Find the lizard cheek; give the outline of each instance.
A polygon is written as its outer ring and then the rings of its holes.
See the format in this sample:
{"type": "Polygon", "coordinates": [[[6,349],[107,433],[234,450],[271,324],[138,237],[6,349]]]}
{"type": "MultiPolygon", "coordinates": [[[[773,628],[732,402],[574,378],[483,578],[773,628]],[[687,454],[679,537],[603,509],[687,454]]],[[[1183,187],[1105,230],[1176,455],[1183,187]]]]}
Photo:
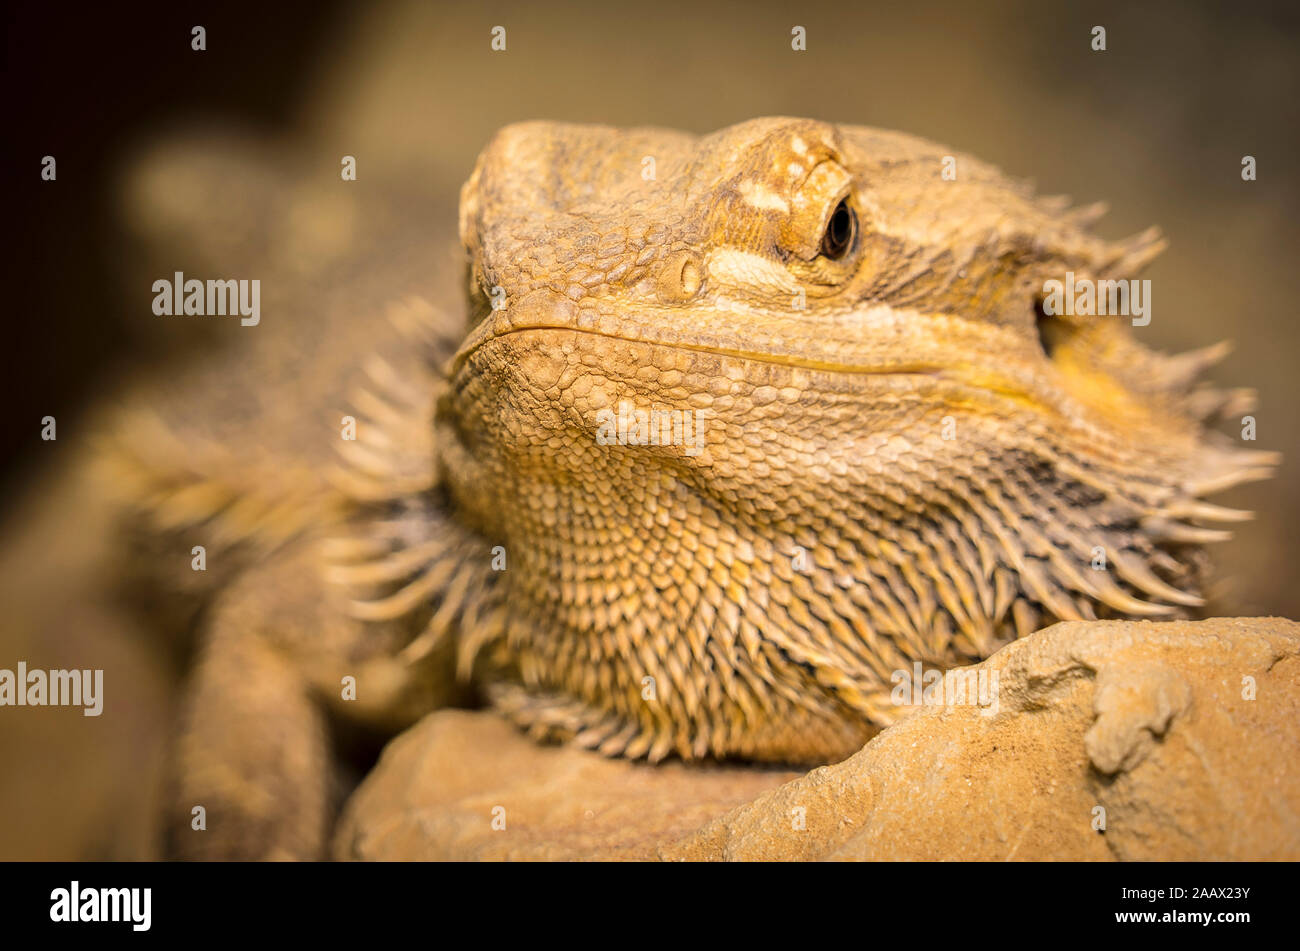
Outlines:
{"type": "Polygon", "coordinates": [[[668,304],[688,302],[697,296],[703,287],[706,273],[703,259],[695,252],[688,249],[671,253],[662,264],[656,284],[656,292],[660,302],[668,304]]]}

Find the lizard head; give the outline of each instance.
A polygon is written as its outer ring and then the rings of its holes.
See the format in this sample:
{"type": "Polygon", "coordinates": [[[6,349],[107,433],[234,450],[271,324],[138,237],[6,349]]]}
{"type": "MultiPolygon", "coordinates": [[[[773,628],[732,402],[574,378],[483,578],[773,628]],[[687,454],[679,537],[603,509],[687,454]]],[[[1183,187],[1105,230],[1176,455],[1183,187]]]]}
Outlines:
{"type": "Polygon", "coordinates": [[[518,553],[520,602],[583,644],[515,641],[533,678],[588,699],[636,690],[640,631],[676,628],[689,649],[659,672],[677,682],[680,668],[718,668],[709,644],[774,644],[780,656],[861,709],[870,684],[915,657],[945,663],[984,656],[1001,642],[1056,618],[1175,615],[1201,603],[1202,545],[1225,534],[1204,524],[1242,515],[1202,501],[1205,494],[1270,473],[1273,455],[1235,448],[1208,431],[1210,417],[1243,411],[1250,394],[1198,386],[1197,377],[1224,349],[1167,357],[1140,344],[1130,326],[1151,317],[1149,284],[1129,283],[1164,244],[1154,230],[1114,243],[1088,233],[1099,207],[1071,210],[972,158],[903,134],[771,117],[699,138],[675,132],[531,123],[504,128],[483,153],[461,194],[460,229],[469,264],[470,333],[452,362],[438,414],[440,465],[453,502],[468,522],[518,553]],[[600,637],[621,644],[626,668],[608,683],[589,683],[573,663],[613,650],[600,637]]]}

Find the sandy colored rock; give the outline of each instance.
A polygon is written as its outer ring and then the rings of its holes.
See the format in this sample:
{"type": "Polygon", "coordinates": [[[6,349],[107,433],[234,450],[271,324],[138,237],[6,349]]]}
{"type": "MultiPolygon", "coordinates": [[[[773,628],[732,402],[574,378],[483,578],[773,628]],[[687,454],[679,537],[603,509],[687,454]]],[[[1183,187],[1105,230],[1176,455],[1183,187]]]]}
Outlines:
{"type": "Polygon", "coordinates": [[[1300,625],[1282,619],[1219,619],[1200,622],[1074,622],[1057,624],[1003,649],[979,666],[998,673],[997,712],[977,706],[927,706],[883,733],[846,762],[814,771],[711,823],[695,836],[663,850],[663,857],[685,859],[1145,860],[1296,859],[1300,852],[1300,625]],[[796,807],[805,810],[806,831],[791,829],[796,807]],[[1255,679],[1255,700],[1244,699],[1243,678],[1255,679]],[[1105,832],[1094,831],[1098,807],[1104,810],[1105,832]]]}
{"type": "Polygon", "coordinates": [[[1058,624],[1010,645],[971,671],[996,674],[995,704],[923,705],[844,762],[801,775],[734,766],[703,769],[672,763],[649,767],[568,748],[539,747],[492,714],[445,711],[433,714],[393,742],[348,806],[334,847],[338,857],[376,859],[568,859],[793,860],[814,859],[1111,860],[1297,859],[1300,848],[1300,625],[1283,619],[1219,619],[1200,622],[1078,622],[1058,624]],[[491,830],[493,807],[506,808],[507,831],[491,830]]]}
{"type": "Polygon", "coordinates": [[[663,763],[656,766],[611,759],[577,748],[539,745],[496,714],[446,710],[433,713],[390,743],[376,767],[347,805],[335,838],[335,857],[381,860],[653,860],[659,845],[688,834],[718,816],[801,774],[790,771],[663,763]],[[504,808],[505,830],[493,830],[494,809],[504,808]]]}

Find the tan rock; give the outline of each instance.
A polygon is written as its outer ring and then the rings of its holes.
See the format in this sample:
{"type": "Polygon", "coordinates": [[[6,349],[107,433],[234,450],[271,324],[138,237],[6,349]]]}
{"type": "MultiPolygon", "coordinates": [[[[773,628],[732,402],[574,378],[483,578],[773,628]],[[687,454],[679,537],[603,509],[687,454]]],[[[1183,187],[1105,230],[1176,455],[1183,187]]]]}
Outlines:
{"type": "Polygon", "coordinates": [[[336,843],[336,855],[372,859],[487,859],[658,858],[691,860],[906,859],[1300,859],[1300,625],[1283,619],[1218,619],[1200,622],[1080,622],[1059,624],[1012,644],[970,671],[996,677],[995,704],[923,705],[847,760],[800,776],[742,766],[702,768],[673,763],[652,766],[609,760],[579,750],[537,746],[491,714],[444,711],[430,716],[393,743],[346,809],[336,843]],[[492,831],[492,809],[505,807],[506,831],[492,831]]]}
{"type": "Polygon", "coordinates": [[[443,709],[428,716],[389,744],[374,770],[349,802],[335,838],[335,857],[381,860],[630,860],[655,858],[657,845],[692,833],[710,820],[801,774],[789,771],[664,763],[655,766],[611,759],[577,748],[538,745],[496,714],[443,709]],[[494,818],[505,822],[502,830],[493,829],[494,818]]]}
{"type": "Polygon", "coordinates": [[[978,667],[998,672],[997,712],[974,706],[927,706],[900,722],[841,764],[820,769],[716,820],[695,836],[662,850],[665,857],[688,859],[847,859],[1076,860],[1279,859],[1300,857],[1300,627],[1281,619],[1222,619],[1200,622],[1075,622],[1058,624],[1008,646],[978,667]],[[806,831],[792,830],[792,812],[801,806],[806,816],[806,831]],[[1245,677],[1255,679],[1255,700],[1244,699],[1245,677]],[[1104,816],[1105,832],[1093,830],[1104,816]]]}

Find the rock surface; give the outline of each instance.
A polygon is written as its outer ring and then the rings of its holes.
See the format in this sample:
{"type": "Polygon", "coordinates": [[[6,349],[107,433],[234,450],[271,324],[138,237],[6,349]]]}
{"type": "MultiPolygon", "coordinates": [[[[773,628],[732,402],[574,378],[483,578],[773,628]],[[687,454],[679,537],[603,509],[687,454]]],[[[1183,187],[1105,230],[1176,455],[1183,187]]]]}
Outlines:
{"type": "Polygon", "coordinates": [[[797,772],[664,763],[657,766],[610,759],[581,749],[537,745],[495,714],[445,709],[428,716],[389,744],[379,764],[349,802],[335,841],[336,857],[387,860],[500,860],[651,859],[662,842],[687,835],[714,818],[801,774],[797,772]]]}
{"type": "Polygon", "coordinates": [[[537,746],[493,714],[447,710],[432,714],[393,742],[347,806],[334,844],[337,857],[372,859],[584,859],[779,860],[824,859],[1111,860],[1300,859],[1300,625],[1283,619],[1218,619],[1199,622],[1075,622],[1058,624],[1008,646],[970,671],[985,671],[994,703],[924,704],[843,762],[802,775],[743,766],[694,767],[674,762],[655,766],[610,760],[582,750],[537,746]],[[493,829],[494,808],[504,808],[505,829],[493,829]]]}

